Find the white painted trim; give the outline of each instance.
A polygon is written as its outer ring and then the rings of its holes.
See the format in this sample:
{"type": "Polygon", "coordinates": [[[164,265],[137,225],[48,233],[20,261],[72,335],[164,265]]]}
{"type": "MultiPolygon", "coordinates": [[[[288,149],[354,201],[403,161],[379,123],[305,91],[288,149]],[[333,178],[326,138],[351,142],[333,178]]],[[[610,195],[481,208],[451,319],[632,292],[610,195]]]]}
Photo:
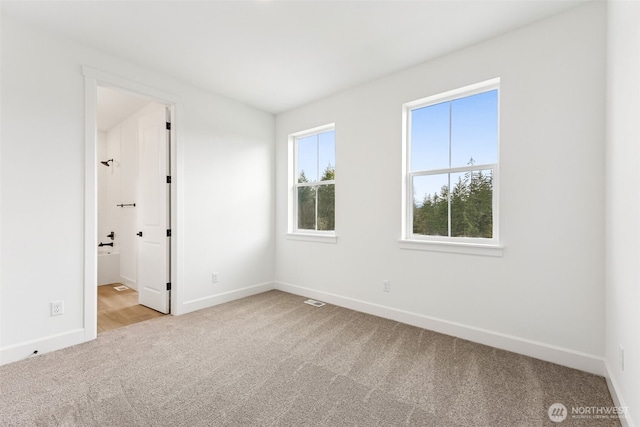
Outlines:
{"type": "Polygon", "coordinates": [[[172,283],[171,300],[171,314],[176,315],[183,314],[182,295],[184,279],[184,237],[181,231],[185,229],[184,224],[184,205],[183,201],[184,187],[183,179],[180,178],[184,176],[184,149],[183,144],[179,143],[178,135],[184,135],[182,126],[183,108],[181,103],[175,102],[171,111],[171,129],[170,133],[171,143],[171,174],[172,178],[171,189],[171,225],[172,229],[171,246],[171,279],[172,283]]]}
{"type": "MultiPolygon", "coordinates": [[[[613,370],[605,357],[604,361],[605,367],[605,377],[612,399],[614,403],[614,406],[628,408],[621,393],[614,376],[612,374],[613,370]]],[[[624,418],[619,419],[623,427],[634,427],[635,425],[632,418],[631,419],[631,415],[627,412],[624,418]]]]}
{"type": "Polygon", "coordinates": [[[117,89],[124,89],[138,94],[153,101],[158,101],[171,104],[176,104],[180,102],[180,98],[178,96],[132,80],[106,72],[88,67],[83,65],[82,72],[85,78],[90,78],[97,81],[100,81],[102,85],[117,89]]]}
{"type": "MultiPolygon", "coordinates": [[[[3,210],[1,204],[2,204],[1,189],[0,191],[0,224],[2,224],[1,218],[3,210]]],[[[2,134],[1,130],[2,126],[0,119],[0,147],[4,147],[2,143],[2,134]]],[[[0,297],[0,301],[2,301],[2,281],[0,278],[0,297]]],[[[2,329],[0,326],[0,349],[2,344],[2,329]]],[[[0,365],[3,365],[3,360],[2,351],[0,351],[0,365]]],[[[0,242],[5,242],[2,238],[2,228],[0,225],[0,242]]],[[[0,304],[0,323],[2,318],[2,304],[0,304]]],[[[4,259],[1,255],[2,250],[1,248],[5,245],[0,244],[0,259],[4,259]]],[[[0,55],[0,70],[2,70],[2,55],[0,55]]],[[[0,117],[2,117],[2,102],[0,102],[0,117]]],[[[2,20],[2,7],[0,7],[0,23],[2,20]]],[[[1,30],[0,33],[0,46],[2,46],[1,35],[1,30]]],[[[2,183],[0,177],[0,189],[3,188],[2,183]]],[[[0,148],[0,165],[2,154],[1,156],[2,149],[0,148]]],[[[0,267],[0,277],[2,277],[1,266],[0,267]]],[[[1,71],[0,73],[0,81],[1,79],[1,71]]]]}
{"type": "Polygon", "coordinates": [[[136,281],[128,277],[121,275],[120,278],[121,279],[120,282],[125,285],[137,291],[137,285],[136,281]]]}
{"type": "Polygon", "coordinates": [[[246,297],[269,291],[275,289],[273,282],[267,282],[258,284],[239,289],[237,289],[201,298],[185,301],[182,305],[182,312],[183,314],[207,308],[246,297]]]}
{"type": "Polygon", "coordinates": [[[97,334],[97,214],[97,125],[96,121],[97,113],[97,79],[85,75],[84,85],[85,95],[85,157],[84,172],[85,176],[84,191],[84,313],[83,325],[85,335],[84,341],[96,340],[97,334]]]}
{"type": "MultiPolygon", "coordinates": [[[[289,210],[288,221],[288,227],[289,235],[302,234],[300,235],[321,234],[329,237],[335,235],[335,230],[329,232],[325,232],[318,230],[310,230],[298,229],[298,187],[326,185],[335,185],[335,180],[325,181],[314,181],[303,184],[299,184],[297,175],[298,165],[298,140],[304,138],[332,131],[335,133],[335,122],[290,134],[288,137],[288,152],[289,156],[288,169],[289,170],[288,177],[289,195],[288,206],[289,210]]],[[[329,242],[325,239],[294,239],[295,240],[303,240],[329,242]]],[[[317,226],[317,203],[316,205],[316,228],[317,226]]],[[[334,152],[336,143],[334,138],[334,152]]],[[[334,163],[338,160],[334,158],[334,163]]],[[[333,168],[337,168],[336,163],[333,168]]],[[[317,172],[320,174],[320,168],[317,172]]]]}
{"type": "Polygon", "coordinates": [[[501,79],[499,77],[458,88],[434,95],[411,101],[403,105],[410,109],[414,109],[449,101],[490,91],[495,89],[499,89],[501,79]]]}
{"type": "MultiPolygon", "coordinates": [[[[90,341],[86,339],[87,333],[84,329],[77,329],[71,331],[42,338],[23,342],[0,349],[0,365],[20,361],[34,356],[33,353],[36,349],[40,355],[90,341]]],[[[272,290],[275,288],[273,282],[268,282],[226,292],[211,296],[194,300],[187,301],[182,309],[182,313],[184,314],[242,298],[272,290]]],[[[97,290],[97,285],[93,287],[97,290]]]]}
{"type": "MultiPolygon", "coordinates": [[[[491,239],[468,239],[480,244],[485,240],[489,240],[491,246],[500,246],[500,219],[499,215],[500,171],[500,120],[501,116],[500,97],[500,77],[488,80],[402,104],[402,188],[401,231],[402,240],[414,241],[419,240],[420,236],[413,233],[413,178],[417,176],[427,176],[437,174],[448,174],[466,171],[492,169],[493,185],[492,210],[493,234],[491,239]],[[420,108],[464,98],[494,90],[498,91],[497,118],[497,124],[498,128],[497,141],[496,163],[461,167],[412,171],[411,164],[411,130],[412,111],[420,108]]],[[[457,238],[448,236],[440,238],[433,236],[427,236],[426,241],[438,241],[457,242],[457,238]]],[[[429,250],[453,253],[474,253],[450,250],[445,247],[435,246],[421,250],[429,250]]],[[[449,210],[449,236],[451,233],[451,214],[449,210]]],[[[417,247],[409,247],[403,249],[420,249],[417,247]]],[[[449,152],[451,149],[451,141],[449,141],[449,152]]],[[[493,256],[502,256],[501,252],[493,256]]]]}
{"type": "Polygon", "coordinates": [[[19,343],[0,349],[0,360],[2,360],[2,364],[6,364],[23,360],[32,357],[38,357],[32,353],[37,350],[39,355],[58,350],[85,342],[87,333],[83,328],[74,330],[46,337],[19,343]]]}
{"type": "Polygon", "coordinates": [[[287,240],[304,241],[311,242],[328,243],[337,244],[337,236],[334,234],[318,234],[295,232],[297,233],[287,233],[287,240]]]}
{"type": "Polygon", "coordinates": [[[323,125],[290,134],[289,136],[293,138],[302,138],[316,134],[322,133],[328,131],[335,130],[335,122],[323,125]]]}
{"type": "Polygon", "coordinates": [[[502,257],[503,253],[503,245],[470,243],[464,243],[449,241],[415,240],[407,240],[399,240],[399,245],[400,249],[411,250],[429,251],[438,252],[485,256],[502,257]]]}
{"type": "Polygon", "coordinates": [[[419,314],[334,294],[281,282],[275,282],[275,289],[294,294],[326,302],[354,310],[397,321],[403,323],[505,350],[576,369],[603,376],[605,371],[603,358],[593,355],[577,351],[484,329],[419,314]]]}

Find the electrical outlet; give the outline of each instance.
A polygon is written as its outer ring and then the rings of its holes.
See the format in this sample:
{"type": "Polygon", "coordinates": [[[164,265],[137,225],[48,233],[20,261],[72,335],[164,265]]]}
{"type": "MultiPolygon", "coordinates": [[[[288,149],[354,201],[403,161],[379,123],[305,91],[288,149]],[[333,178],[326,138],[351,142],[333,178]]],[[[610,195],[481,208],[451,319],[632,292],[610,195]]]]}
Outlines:
{"type": "Polygon", "coordinates": [[[212,283],[218,283],[219,281],[219,273],[215,272],[213,273],[212,274],[212,283]]]}
{"type": "Polygon", "coordinates": [[[620,367],[623,372],[625,368],[625,362],[624,351],[625,353],[624,346],[623,348],[621,344],[619,347],[619,357],[620,367]]]}
{"type": "Polygon", "coordinates": [[[60,315],[64,313],[64,301],[62,300],[58,300],[60,301],[55,301],[51,302],[51,316],[53,316],[60,315]]]}
{"type": "Polygon", "coordinates": [[[383,286],[383,292],[390,292],[390,281],[386,280],[382,282],[383,286]]]}

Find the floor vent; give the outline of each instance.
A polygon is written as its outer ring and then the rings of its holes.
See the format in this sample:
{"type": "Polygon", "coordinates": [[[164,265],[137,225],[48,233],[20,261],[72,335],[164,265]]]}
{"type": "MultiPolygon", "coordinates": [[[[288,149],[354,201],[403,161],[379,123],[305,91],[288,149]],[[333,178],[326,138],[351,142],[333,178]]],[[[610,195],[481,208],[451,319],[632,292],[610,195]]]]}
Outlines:
{"type": "Polygon", "coordinates": [[[112,288],[117,291],[122,291],[130,289],[128,287],[124,285],[119,285],[121,286],[116,286],[112,288]]]}
{"type": "Polygon", "coordinates": [[[311,299],[309,299],[303,302],[306,304],[308,304],[317,307],[321,307],[325,305],[325,303],[323,302],[318,301],[311,299]]]}

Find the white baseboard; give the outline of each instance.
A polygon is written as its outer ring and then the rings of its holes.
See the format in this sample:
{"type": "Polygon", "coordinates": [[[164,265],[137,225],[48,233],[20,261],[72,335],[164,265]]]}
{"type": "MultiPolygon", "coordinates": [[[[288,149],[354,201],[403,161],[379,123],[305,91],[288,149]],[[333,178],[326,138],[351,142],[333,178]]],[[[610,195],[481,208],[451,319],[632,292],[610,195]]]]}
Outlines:
{"type": "Polygon", "coordinates": [[[121,283],[132,289],[136,290],[137,292],[137,286],[136,281],[130,278],[120,275],[121,283]]]}
{"type": "Polygon", "coordinates": [[[5,347],[0,349],[0,365],[6,364],[19,361],[53,351],[79,344],[85,342],[85,329],[77,329],[71,331],[34,340],[22,342],[17,344],[5,347]],[[34,351],[37,351],[37,355],[34,355],[34,351]]]}
{"type": "Polygon", "coordinates": [[[600,357],[560,347],[479,328],[393,308],[321,291],[281,282],[275,282],[275,289],[294,294],[323,301],[332,304],[437,332],[505,350],[576,369],[602,376],[605,376],[604,359],[600,357]]]}
{"type": "MultiPolygon", "coordinates": [[[[627,407],[621,393],[614,376],[612,374],[612,370],[610,365],[606,359],[604,361],[606,373],[605,376],[606,381],[615,406],[618,407],[627,408],[627,407]]],[[[625,417],[620,419],[621,425],[624,427],[634,427],[635,425],[632,419],[628,413],[627,413],[625,417]]]]}
{"type": "Polygon", "coordinates": [[[189,313],[195,311],[231,301],[275,289],[273,282],[267,282],[265,283],[259,284],[239,289],[229,291],[201,298],[183,302],[181,306],[180,315],[189,313]]]}
{"type": "MultiPolygon", "coordinates": [[[[32,357],[86,342],[85,329],[77,329],[71,331],[35,340],[27,341],[2,348],[0,348],[0,365],[6,364],[26,359],[32,357]],[[32,354],[37,350],[37,355],[32,354]]],[[[183,304],[181,314],[183,314],[205,308],[275,289],[273,282],[268,282],[222,293],[195,300],[188,301],[183,304]]]]}
{"type": "MultiPolygon", "coordinates": [[[[380,305],[335,294],[325,292],[281,282],[268,282],[184,302],[180,314],[184,314],[274,289],[323,301],[332,304],[426,329],[554,363],[605,377],[615,406],[622,407],[626,406],[610,366],[605,359],[592,355],[504,334],[380,305]]],[[[86,342],[84,328],[67,332],[0,348],[0,365],[6,364],[34,357],[33,353],[37,350],[39,355],[86,342]]],[[[624,427],[636,427],[628,413],[626,418],[619,419],[624,427]]]]}

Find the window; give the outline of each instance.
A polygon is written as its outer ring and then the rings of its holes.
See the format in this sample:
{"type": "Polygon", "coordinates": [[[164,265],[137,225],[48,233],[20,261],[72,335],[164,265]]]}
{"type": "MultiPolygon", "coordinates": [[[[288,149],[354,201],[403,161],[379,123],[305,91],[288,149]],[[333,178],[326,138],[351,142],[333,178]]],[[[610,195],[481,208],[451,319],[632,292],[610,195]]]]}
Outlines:
{"type": "Polygon", "coordinates": [[[478,84],[406,104],[404,110],[406,133],[405,144],[406,178],[404,239],[419,240],[446,243],[496,244],[498,240],[497,203],[498,148],[499,132],[499,80],[494,80],[478,84]]]}
{"type": "Polygon", "coordinates": [[[290,230],[294,233],[334,235],[335,229],[335,126],[331,124],[299,133],[290,136],[293,154],[292,206],[290,230]]]}

